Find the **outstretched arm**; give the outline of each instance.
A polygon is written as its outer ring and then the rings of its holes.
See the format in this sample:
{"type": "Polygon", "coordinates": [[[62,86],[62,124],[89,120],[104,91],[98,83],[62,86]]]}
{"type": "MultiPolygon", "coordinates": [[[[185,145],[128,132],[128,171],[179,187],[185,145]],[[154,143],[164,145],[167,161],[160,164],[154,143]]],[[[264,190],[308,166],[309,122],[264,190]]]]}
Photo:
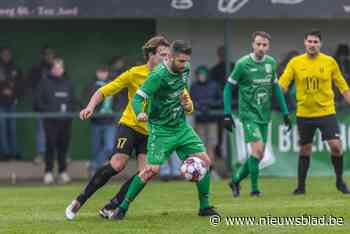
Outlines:
{"type": "Polygon", "coordinates": [[[104,97],[102,93],[97,90],[93,95],[90,100],[87,106],[82,110],[81,109],[80,115],[80,119],[83,120],[89,119],[92,116],[97,105],[101,103],[104,99],[104,97]]]}

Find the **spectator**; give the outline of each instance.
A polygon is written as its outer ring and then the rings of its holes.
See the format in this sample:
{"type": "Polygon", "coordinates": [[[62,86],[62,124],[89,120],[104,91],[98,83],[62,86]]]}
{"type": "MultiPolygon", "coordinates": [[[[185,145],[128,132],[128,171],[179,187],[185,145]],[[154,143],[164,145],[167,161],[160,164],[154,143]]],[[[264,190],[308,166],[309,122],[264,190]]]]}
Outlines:
{"type": "Polygon", "coordinates": [[[182,164],[181,160],[180,160],[175,152],[170,156],[170,157],[168,161],[162,165],[161,164],[160,171],[160,179],[164,181],[175,180],[182,179],[181,174],[180,168],[182,164]]]}
{"type": "MultiPolygon", "coordinates": [[[[54,113],[65,113],[74,111],[75,109],[76,102],[74,94],[74,87],[70,80],[66,78],[64,71],[64,64],[62,59],[56,58],[53,63],[52,67],[47,77],[39,82],[36,94],[35,103],[35,109],[40,112],[45,113],[51,112],[54,113]]],[[[44,184],[50,184],[54,183],[53,171],[55,152],[57,156],[59,167],[59,183],[67,183],[71,180],[66,170],[66,158],[71,138],[71,127],[72,119],[69,117],[57,117],[53,118],[44,118],[44,127],[46,139],[46,144],[45,163],[46,165],[44,179],[44,184]]]]}
{"type": "MultiPolygon", "coordinates": [[[[89,175],[93,175],[97,169],[99,169],[112,153],[115,142],[116,135],[114,123],[115,119],[111,114],[113,113],[113,96],[105,98],[103,102],[96,108],[96,113],[103,115],[101,116],[91,118],[91,126],[92,124],[91,133],[92,134],[91,143],[92,148],[91,150],[92,156],[89,165],[89,175]],[[107,116],[103,116],[104,113],[107,116]]],[[[109,77],[109,71],[107,66],[101,66],[96,72],[96,77],[92,83],[87,87],[87,91],[85,96],[91,96],[102,86],[110,82],[109,77]]]]}
{"type": "MultiPolygon", "coordinates": [[[[32,93],[35,93],[37,87],[41,79],[46,79],[49,73],[55,58],[55,51],[51,48],[45,45],[41,51],[41,60],[39,64],[33,65],[28,75],[28,85],[32,93]]],[[[43,119],[39,117],[37,122],[36,137],[36,148],[37,154],[33,161],[36,163],[40,163],[45,155],[45,134],[43,124],[43,119]]]]}
{"type": "MultiPolygon", "coordinates": [[[[117,77],[126,70],[126,65],[125,58],[121,56],[114,56],[111,60],[110,64],[111,74],[111,78],[113,79],[117,77]]],[[[128,102],[128,94],[127,89],[124,89],[118,93],[115,98],[116,102],[116,111],[120,113],[125,109],[128,102]]]]}
{"type": "MultiPolygon", "coordinates": [[[[195,119],[195,129],[207,148],[207,152],[211,160],[214,162],[215,155],[214,151],[217,144],[217,117],[210,112],[212,109],[222,105],[220,90],[215,82],[209,79],[209,69],[205,66],[199,66],[195,71],[195,81],[192,85],[190,90],[190,94],[193,101],[196,112],[195,119]]],[[[213,174],[213,177],[217,177],[217,176],[214,170],[212,170],[213,174]]]]}
{"type": "MultiPolygon", "coordinates": [[[[227,78],[226,73],[226,65],[225,50],[224,46],[219,46],[217,49],[218,62],[215,66],[210,69],[210,79],[216,83],[220,91],[220,100],[223,100],[223,93],[224,87],[226,83],[227,78]]],[[[217,121],[217,140],[218,138],[217,144],[215,150],[217,156],[222,157],[221,148],[223,141],[223,129],[222,118],[218,118],[217,121]]],[[[235,110],[237,108],[238,93],[234,92],[233,101],[232,103],[235,110]]],[[[231,68],[233,68],[235,63],[231,63],[231,68]]],[[[219,109],[222,110],[223,108],[223,104],[222,104],[219,109]]]]}
{"type": "MultiPolygon", "coordinates": [[[[288,52],[287,53],[284,58],[280,63],[278,66],[277,71],[277,76],[279,77],[281,76],[289,61],[296,56],[300,54],[299,53],[297,50],[292,50],[288,52]]],[[[296,108],[295,86],[294,84],[293,84],[287,94],[285,94],[285,98],[288,106],[289,111],[294,111],[296,108]]],[[[277,99],[273,93],[273,99],[272,106],[273,110],[275,110],[279,111],[280,109],[277,99]]]]}
{"type": "MultiPolygon", "coordinates": [[[[1,49],[0,60],[0,114],[14,114],[16,110],[17,99],[23,90],[23,80],[21,69],[15,65],[12,56],[12,51],[9,47],[5,47],[1,49]]],[[[17,148],[16,129],[16,122],[15,118],[10,118],[0,117],[0,148],[3,159],[20,159],[19,153],[17,148]]]]}
{"type": "MultiPolygon", "coordinates": [[[[349,86],[350,84],[350,67],[349,50],[349,46],[346,44],[339,44],[336,50],[334,58],[335,58],[338,63],[344,77],[349,86]]],[[[337,104],[338,109],[346,108],[347,106],[346,101],[345,103],[343,97],[341,94],[338,89],[334,87],[333,90],[335,94],[336,106],[337,104]]]]}

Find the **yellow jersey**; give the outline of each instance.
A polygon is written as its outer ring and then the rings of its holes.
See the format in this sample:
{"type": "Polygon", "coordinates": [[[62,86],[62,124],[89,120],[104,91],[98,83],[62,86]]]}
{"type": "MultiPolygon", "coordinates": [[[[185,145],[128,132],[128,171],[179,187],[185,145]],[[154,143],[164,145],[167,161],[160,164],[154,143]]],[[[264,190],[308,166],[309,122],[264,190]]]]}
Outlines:
{"type": "Polygon", "coordinates": [[[104,97],[111,96],[117,93],[124,88],[128,88],[128,103],[119,121],[119,123],[127,126],[142,134],[147,135],[147,123],[137,121],[135,112],[132,107],[132,99],[136,92],[146,79],[150,71],[146,63],[145,65],[135,66],[126,71],[117,77],[111,82],[102,87],[98,90],[104,97]]]}
{"type": "Polygon", "coordinates": [[[294,57],[288,64],[279,80],[279,85],[286,91],[293,80],[296,88],[297,117],[320,117],[334,114],[336,113],[334,100],[333,83],[337,86],[341,93],[345,93],[349,88],[343,76],[335,59],[325,54],[321,53],[316,57],[312,58],[306,54],[304,54],[294,57]]]}
{"type": "MultiPolygon", "coordinates": [[[[132,101],[134,96],[136,92],[141,86],[147,78],[150,72],[149,68],[148,68],[147,64],[143,64],[145,65],[135,66],[131,68],[117,77],[111,82],[102,87],[98,90],[104,97],[111,96],[117,93],[124,88],[128,88],[128,103],[119,121],[119,123],[127,126],[142,134],[147,135],[148,133],[147,127],[147,123],[137,121],[136,115],[133,109],[132,105],[132,101]]],[[[190,98],[187,90],[185,89],[183,94],[190,98]]],[[[192,108],[189,113],[193,111],[193,104],[191,98],[190,100],[192,108]]]]}

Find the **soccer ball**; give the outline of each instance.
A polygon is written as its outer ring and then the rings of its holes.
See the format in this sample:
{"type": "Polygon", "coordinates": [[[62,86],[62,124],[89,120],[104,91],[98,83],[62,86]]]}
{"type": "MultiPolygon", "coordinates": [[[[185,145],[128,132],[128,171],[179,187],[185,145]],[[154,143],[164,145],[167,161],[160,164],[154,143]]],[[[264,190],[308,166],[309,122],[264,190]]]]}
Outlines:
{"type": "Polygon", "coordinates": [[[204,161],[196,157],[188,157],[183,163],[181,167],[181,173],[185,178],[187,180],[195,182],[201,180],[205,175],[207,171],[204,161]]]}

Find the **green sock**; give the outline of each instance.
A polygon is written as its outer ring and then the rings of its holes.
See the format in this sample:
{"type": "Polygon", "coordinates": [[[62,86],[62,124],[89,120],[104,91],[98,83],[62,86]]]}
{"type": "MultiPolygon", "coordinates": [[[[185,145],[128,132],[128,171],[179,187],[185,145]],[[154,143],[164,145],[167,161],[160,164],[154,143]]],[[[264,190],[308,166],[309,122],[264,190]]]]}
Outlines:
{"type": "Polygon", "coordinates": [[[249,174],[249,157],[239,169],[237,172],[237,173],[232,175],[232,182],[237,183],[238,183],[248,176],[249,174]]]}
{"type": "Polygon", "coordinates": [[[196,183],[198,192],[199,200],[201,209],[210,207],[209,206],[209,199],[210,181],[210,170],[208,170],[206,174],[201,180],[196,183]]]}
{"type": "Polygon", "coordinates": [[[259,164],[260,160],[255,157],[252,154],[249,159],[249,167],[251,182],[251,191],[253,192],[257,192],[259,191],[258,186],[259,168],[259,164]]]}
{"type": "Polygon", "coordinates": [[[143,188],[144,187],[146,183],[144,183],[138,175],[136,176],[135,176],[131,183],[129,188],[126,194],[125,198],[119,207],[124,208],[122,209],[128,210],[130,202],[132,202],[143,188]]]}

